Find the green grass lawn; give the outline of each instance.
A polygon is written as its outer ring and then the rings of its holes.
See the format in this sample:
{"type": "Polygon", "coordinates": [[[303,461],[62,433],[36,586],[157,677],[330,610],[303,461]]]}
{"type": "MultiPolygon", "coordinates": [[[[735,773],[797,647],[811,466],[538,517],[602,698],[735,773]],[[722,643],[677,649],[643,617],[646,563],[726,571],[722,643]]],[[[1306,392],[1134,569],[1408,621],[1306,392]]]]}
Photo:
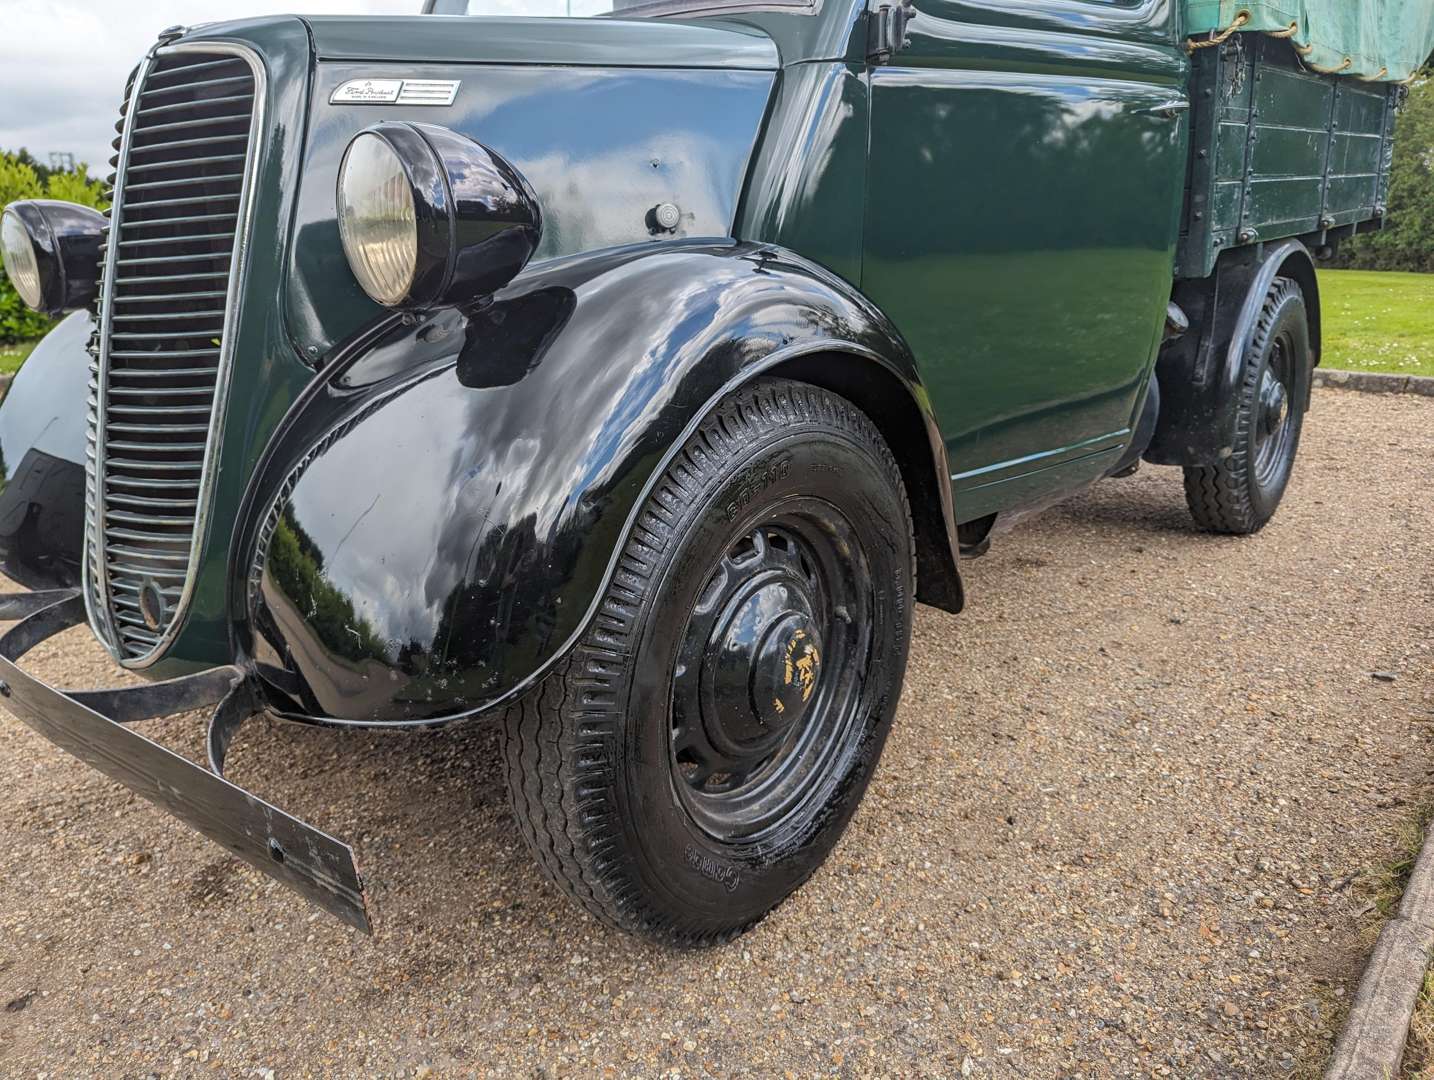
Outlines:
{"type": "Polygon", "coordinates": [[[0,374],[12,374],[17,371],[22,362],[39,342],[34,341],[10,345],[0,344],[0,374]]]}
{"type": "Polygon", "coordinates": [[[1323,357],[1321,363],[1323,368],[1390,372],[1398,374],[1434,376],[1434,274],[1362,271],[1319,271],[1323,319],[1323,357]]]}

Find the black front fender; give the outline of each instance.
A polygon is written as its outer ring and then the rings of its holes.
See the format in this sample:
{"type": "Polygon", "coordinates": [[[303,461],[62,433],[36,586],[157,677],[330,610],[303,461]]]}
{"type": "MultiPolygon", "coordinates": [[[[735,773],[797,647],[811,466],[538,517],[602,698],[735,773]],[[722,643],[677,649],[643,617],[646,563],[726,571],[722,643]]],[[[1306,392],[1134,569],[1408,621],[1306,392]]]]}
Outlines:
{"type": "Polygon", "coordinates": [[[236,568],[251,623],[238,626],[241,650],[251,649],[278,711],[296,718],[343,723],[426,724],[473,716],[520,694],[573,644],[593,618],[630,523],[666,462],[719,397],[755,374],[801,364],[818,380],[851,364],[879,374],[870,385],[896,387],[926,444],[925,466],[948,537],[954,536],[944,452],[908,350],[887,320],[851,287],[811,263],[772,248],[724,243],[654,245],[562,261],[534,270],[482,310],[440,313],[419,325],[398,325],[336,364],[291,413],[252,497],[254,534],[239,545],[250,565],[236,568]]]}
{"type": "Polygon", "coordinates": [[[30,589],[78,588],[81,582],[85,507],[85,468],[87,436],[87,404],[91,359],[86,346],[95,325],[86,312],[75,312],[49,333],[27,358],[0,402],[0,572],[30,589]]]}

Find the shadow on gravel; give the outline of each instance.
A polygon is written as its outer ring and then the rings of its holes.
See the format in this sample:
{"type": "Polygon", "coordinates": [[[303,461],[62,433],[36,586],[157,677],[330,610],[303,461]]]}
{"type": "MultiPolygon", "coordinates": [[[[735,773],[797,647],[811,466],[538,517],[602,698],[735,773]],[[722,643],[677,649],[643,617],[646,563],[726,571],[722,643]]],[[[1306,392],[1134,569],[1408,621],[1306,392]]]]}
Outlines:
{"type": "Polygon", "coordinates": [[[1117,526],[1135,533],[1157,533],[1209,538],[1209,534],[1201,530],[1192,519],[1182,498],[1171,498],[1172,492],[1168,486],[1150,487],[1137,482],[1125,484],[1118,480],[1108,482],[1054,506],[1032,524],[1036,529],[1077,525],[1087,529],[1093,526],[1117,526]]]}

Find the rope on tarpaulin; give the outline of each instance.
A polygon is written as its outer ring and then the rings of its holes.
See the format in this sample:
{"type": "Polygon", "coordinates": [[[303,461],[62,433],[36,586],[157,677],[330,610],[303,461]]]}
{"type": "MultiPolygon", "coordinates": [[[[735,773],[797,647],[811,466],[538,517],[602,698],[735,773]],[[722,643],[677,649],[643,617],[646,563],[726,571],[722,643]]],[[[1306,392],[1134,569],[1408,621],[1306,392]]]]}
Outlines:
{"type": "MultiPolygon", "coordinates": [[[[1208,38],[1187,41],[1187,50],[1192,53],[1200,49],[1222,45],[1251,20],[1251,13],[1247,10],[1239,11],[1230,24],[1219,32],[1212,31],[1208,38]]],[[[1346,56],[1341,64],[1329,68],[1306,61],[1306,67],[1321,75],[1339,75],[1354,65],[1352,57],[1346,56]]],[[[1299,20],[1293,20],[1285,29],[1277,31],[1265,31],[1266,36],[1278,39],[1291,39],[1299,33],[1299,20]]],[[[1304,45],[1292,44],[1295,50],[1303,59],[1316,51],[1313,44],[1304,45]]],[[[1364,81],[1379,81],[1389,73],[1386,65],[1374,76],[1359,76],[1364,81]]],[[[1406,80],[1399,85],[1409,85],[1419,74],[1418,70],[1406,80]]]]}
{"type": "Polygon", "coordinates": [[[1221,45],[1251,20],[1251,12],[1242,10],[1235,17],[1231,24],[1223,30],[1217,33],[1213,32],[1209,38],[1201,40],[1192,40],[1187,43],[1187,48],[1192,53],[1197,50],[1221,45]]]}

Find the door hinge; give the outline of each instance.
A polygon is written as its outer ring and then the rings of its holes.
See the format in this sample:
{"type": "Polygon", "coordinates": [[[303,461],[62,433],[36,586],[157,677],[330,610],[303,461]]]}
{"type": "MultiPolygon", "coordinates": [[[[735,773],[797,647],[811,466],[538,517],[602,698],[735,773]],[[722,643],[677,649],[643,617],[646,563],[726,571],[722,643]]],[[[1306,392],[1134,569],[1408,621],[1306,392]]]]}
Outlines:
{"type": "Polygon", "coordinates": [[[908,44],[908,26],[915,13],[912,3],[907,0],[893,4],[881,3],[868,12],[867,59],[869,63],[878,64],[889,63],[893,55],[908,44]]]}

